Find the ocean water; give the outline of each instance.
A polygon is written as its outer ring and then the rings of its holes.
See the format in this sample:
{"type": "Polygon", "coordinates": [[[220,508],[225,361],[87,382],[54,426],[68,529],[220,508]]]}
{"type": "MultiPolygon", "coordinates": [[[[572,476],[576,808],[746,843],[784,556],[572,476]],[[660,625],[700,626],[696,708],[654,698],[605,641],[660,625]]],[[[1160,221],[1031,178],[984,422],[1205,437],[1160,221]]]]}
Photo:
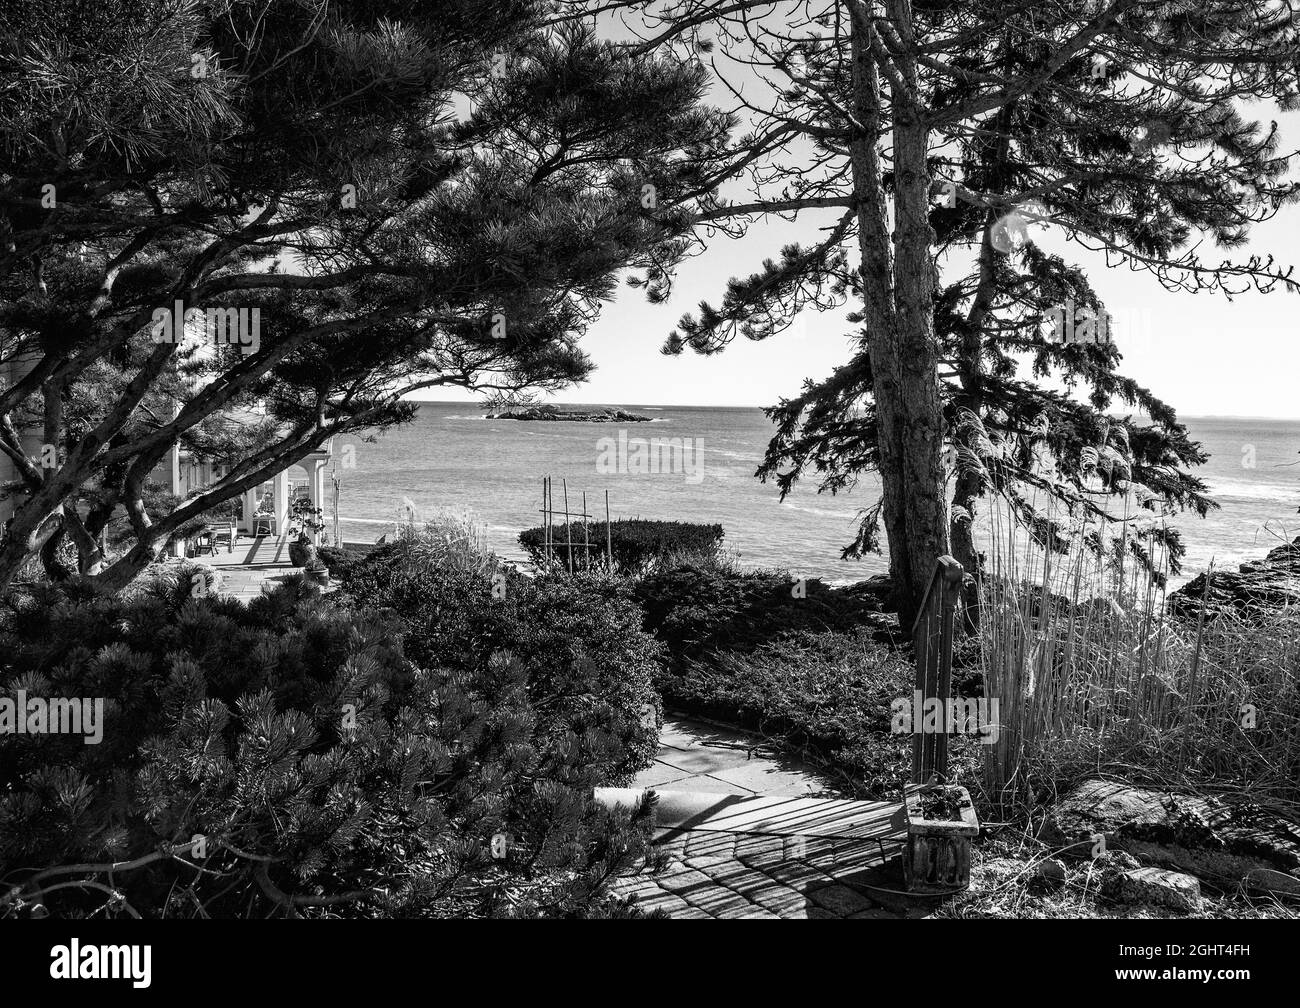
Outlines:
{"type": "MultiPolygon", "coordinates": [[[[393,527],[413,504],[418,518],[445,510],[470,512],[482,525],[489,547],[507,558],[519,559],[518,532],[540,522],[543,476],[552,476],[556,508],[563,508],[562,481],[567,484],[570,511],[578,513],[585,493],[589,514],[602,521],[607,491],[611,516],[721,523],[726,545],[745,566],[781,567],[795,574],[845,584],[887,569],[884,556],[841,562],[840,551],[853,538],[857,514],[878,499],[878,482],[866,478],[850,494],[817,495],[815,480],[807,478],[781,503],[774,486],[753,478],[773,429],[760,409],[745,407],[695,407],[613,404],[654,418],[653,423],[617,424],[486,420],[473,404],[422,403],[416,421],[366,440],[353,437],[336,439],[334,473],[339,479],[339,528],[344,540],[370,542],[393,527]],[[691,450],[680,454],[676,472],[643,472],[636,441],[680,437],[691,450]],[[617,445],[621,433],[628,439],[622,454],[617,445]]],[[[1212,454],[1209,463],[1198,471],[1222,506],[1204,519],[1189,514],[1170,519],[1183,529],[1188,551],[1180,582],[1204,569],[1213,558],[1220,567],[1254,558],[1300,531],[1300,421],[1185,418],[1192,436],[1212,454]]],[[[331,531],[332,510],[327,504],[327,528],[331,531]]]]}

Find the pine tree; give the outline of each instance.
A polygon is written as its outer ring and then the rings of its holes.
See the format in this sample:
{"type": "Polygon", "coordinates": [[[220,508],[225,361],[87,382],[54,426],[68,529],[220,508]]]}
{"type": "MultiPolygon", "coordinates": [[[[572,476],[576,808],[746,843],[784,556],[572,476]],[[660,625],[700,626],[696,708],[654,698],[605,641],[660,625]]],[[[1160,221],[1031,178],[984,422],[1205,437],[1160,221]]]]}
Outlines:
{"type": "Polygon", "coordinates": [[[584,28],[544,25],[545,6],[526,0],[489,6],[458,0],[419,5],[333,0],[318,11],[296,3],[192,5],[143,0],[20,2],[0,14],[0,151],[0,266],[0,362],[18,369],[0,393],[0,448],[20,470],[16,485],[2,487],[16,507],[0,545],[0,589],[51,536],[65,535],[77,546],[81,579],[95,591],[116,592],[153,559],[178,527],[310,454],[334,434],[401,423],[413,414],[403,395],[439,385],[507,391],[559,388],[585,377],[592,365],[577,342],[624,267],[669,265],[682,255],[691,199],[731,121],[700,109],[706,74],[673,58],[629,53],[602,43],[584,28]],[[149,473],[178,441],[210,452],[230,469],[218,483],[159,518],[142,504],[149,473]],[[261,336],[203,354],[155,327],[156,314],[179,302],[187,308],[257,310],[261,336]],[[107,522],[125,513],[135,545],[108,565],[93,545],[107,522]],[[221,430],[223,414],[265,406],[269,422],[251,438],[221,430]],[[42,457],[35,458],[19,434],[25,420],[41,429],[42,457]]]}
{"type": "Polygon", "coordinates": [[[785,329],[797,311],[860,299],[858,347],[849,364],[774,411],[780,428],[762,471],[785,489],[805,469],[822,469],[824,489],[840,489],[869,467],[881,475],[883,499],[866,511],[856,549],[875,548],[882,523],[906,622],[939,555],[951,548],[944,450],[958,449],[958,522],[985,488],[977,463],[983,430],[1004,434],[1005,464],[988,481],[1012,501],[1015,482],[1033,482],[1033,449],[1050,447],[1062,479],[1060,498],[1082,511],[1109,506],[1097,490],[1147,490],[1167,505],[1205,508],[1204,488],[1185,471],[1202,459],[1170,409],[1118,373],[1114,347],[1054,343],[1046,316],[1073,309],[1105,315],[1083,272],[1014,237],[1036,218],[1179,291],[1297,287],[1289,270],[1264,258],[1204,262],[1191,240],[1201,232],[1229,251],[1242,245],[1251,226],[1297,196],[1274,132],[1242,116],[1241,102],[1296,106],[1296,14],[1241,0],[1204,5],[1130,0],[1018,5],[896,0],[830,0],[821,4],[713,4],[684,0],[649,7],[643,48],[719,46],[732,61],[713,60],[750,124],[727,179],[749,183],[750,196],[732,203],[716,195],[698,222],[737,231],[764,213],[817,221],[825,237],[784,249],[757,272],[731,282],[720,303],[683,318],[664,349],[716,353],[737,335],[760,340],[785,329]],[[1050,367],[1091,388],[1086,407],[1036,387],[1050,367]],[[1101,425],[1112,398],[1152,413],[1153,426],[1101,425]],[[976,273],[944,277],[946,251],[979,249],[976,273]],[[728,78],[728,65],[760,80],[745,90],[728,78]],[[1029,360],[1029,375],[1016,378],[1016,361],[1029,360]],[[1093,459],[1110,465],[1098,479],[1093,459]]]}

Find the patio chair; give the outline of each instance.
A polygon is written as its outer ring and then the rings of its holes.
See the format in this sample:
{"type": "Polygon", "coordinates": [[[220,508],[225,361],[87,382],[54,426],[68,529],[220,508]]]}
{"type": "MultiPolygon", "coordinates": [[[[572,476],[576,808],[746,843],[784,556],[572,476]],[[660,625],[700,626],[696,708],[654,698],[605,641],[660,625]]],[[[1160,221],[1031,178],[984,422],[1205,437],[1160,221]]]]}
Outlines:
{"type": "Polygon", "coordinates": [[[275,534],[275,516],[268,514],[259,514],[254,516],[253,523],[253,534],[255,538],[266,536],[271,536],[275,534]]]}
{"type": "Polygon", "coordinates": [[[211,526],[214,550],[215,554],[215,547],[223,543],[227,544],[227,553],[233,553],[238,533],[234,520],[215,523],[211,526]]]}
{"type": "Polygon", "coordinates": [[[215,540],[214,535],[211,529],[204,529],[194,538],[193,543],[192,555],[197,556],[205,553],[215,554],[215,540]]]}

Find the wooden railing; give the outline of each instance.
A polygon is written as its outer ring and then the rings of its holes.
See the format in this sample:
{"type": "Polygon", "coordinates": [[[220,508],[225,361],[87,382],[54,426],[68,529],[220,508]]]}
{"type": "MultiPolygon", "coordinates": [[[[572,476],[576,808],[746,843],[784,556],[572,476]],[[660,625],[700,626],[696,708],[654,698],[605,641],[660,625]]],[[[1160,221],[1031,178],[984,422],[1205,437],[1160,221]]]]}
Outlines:
{"type": "Polygon", "coordinates": [[[926,701],[937,698],[940,709],[938,731],[925,732],[922,724],[913,723],[912,782],[918,784],[927,784],[935,773],[946,776],[948,767],[948,712],[951,687],[951,671],[956,606],[962,594],[964,569],[953,557],[945,555],[939,558],[924,593],[912,630],[916,666],[913,689],[919,692],[923,707],[926,701]]]}

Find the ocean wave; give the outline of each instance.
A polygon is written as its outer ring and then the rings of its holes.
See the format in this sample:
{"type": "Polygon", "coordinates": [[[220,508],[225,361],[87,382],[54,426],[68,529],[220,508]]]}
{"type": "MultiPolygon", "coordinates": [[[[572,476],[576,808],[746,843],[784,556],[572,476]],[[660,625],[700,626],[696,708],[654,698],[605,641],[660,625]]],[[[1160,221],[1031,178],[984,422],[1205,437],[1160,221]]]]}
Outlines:
{"type": "Polygon", "coordinates": [[[780,502],[779,506],[815,516],[837,518],[846,520],[855,518],[857,511],[841,511],[814,507],[796,504],[787,500],[780,502]]]}
{"type": "Polygon", "coordinates": [[[704,451],[706,455],[711,454],[723,457],[756,464],[760,461],[760,457],[750,452],[739,452],[718,448],[709,448],[706,443],[704,447],[704,451]]]}
{"type": "Polygon", "coordinates": [[[1252,483],[1245,481],[1221,479],[1214,481],[1207,481],[1210,496],[1244,500],[1273,501],[1287,502],[1300,501],[1300,486],[1252,483]]]}

